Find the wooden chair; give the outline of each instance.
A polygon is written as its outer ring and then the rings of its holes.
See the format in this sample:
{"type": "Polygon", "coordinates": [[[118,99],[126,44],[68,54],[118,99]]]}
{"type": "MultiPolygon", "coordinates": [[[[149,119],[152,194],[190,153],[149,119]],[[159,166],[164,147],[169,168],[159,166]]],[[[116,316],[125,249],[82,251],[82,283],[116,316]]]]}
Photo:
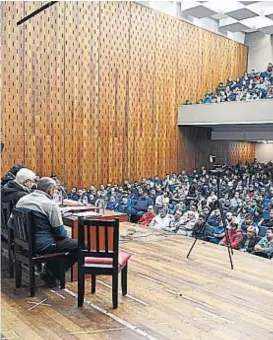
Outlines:
{"type": "Polygon", "coordinates": [[[52,261],[58,259],[60,264],[60,285],[63,290],[65,287],[65,266],[64,261],[60,261],[69,253],[56,253],[41,255],[37,255],[35,247],[35,229],[32,223],[32,211],[28,209],[18,208],[13,208],[14,226],[14,246],[15,266],[15,270],[16,288],[21,288],[22,272],[22,263],[28,266],[29,270],[30,282],[30,295],[33,296],[35,295],[35,276],[34,265],[41,265],[41,263],[52,261]]]}
{"type": "Polygon", "coordinates": [[[2,248],[8,251],[9,273],[10,278],[13,278],[14,274],[14,266],[13,245],[13,233],[12,229],[8,227],[8,221],[11,214],[11,203],[9,202],[1,202],[1,240],[2,248]]]}
{"type": "Polygon", "coordinates": [[[94,220],[79,218],[79,222],[78,245],[79,249],[78,264],[78,307],[83,306],[85,287],[85,274],[91,274],[91,293],[95,293],[96,289],[96,275],[112,275],[112,303],[114,309],[118,307],[118,275],[121,270],[121,280],[122,294],[124,297],[127,293],[127,283],[128,261],[131,255],[124,252],[119,252],[119,220],[94,220]]]}

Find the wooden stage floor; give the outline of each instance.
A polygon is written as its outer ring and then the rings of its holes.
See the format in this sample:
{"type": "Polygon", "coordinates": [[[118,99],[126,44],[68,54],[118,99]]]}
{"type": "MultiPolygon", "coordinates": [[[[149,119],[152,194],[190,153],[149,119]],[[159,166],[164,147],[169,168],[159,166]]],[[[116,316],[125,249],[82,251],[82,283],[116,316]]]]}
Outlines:
{"type": "Polygon", "coordinates": [[[193,239],[181,236],[166,235],[128,223],[121,223],[121,236],[130,234],[135,238],[129,242],[129,237],[124,237],[121,248],[133,254],[129,264],[128,283],[128,297],[119,296],[119,307],[116,311],[111,308],[111,288],[109,279],[105,277],[98,278],[96,295],[90,295],[90,280],[87,281],[86,303],[83,308],[77,308],[76,303],[77,284],[68,281],[66,290],[48,290],[40,281],[35,298],[29,298],[26,286],[15,290],[14,280],[8,278],[4,262],[2,270],[2,329],[1,327],[2,339],[40,339],[51,340],[60,339],[67,340],[78,339],[82,340],[103,339],[124,340],[145,339],[156,340],[170,339],[247,340],[253,339],[266,340],[273,339],[273,261],[260,258],[236,251],[233,257],[235,269],[230,271],[227,249],[222,247],[198,241],[189,260],[185,258],[193,239]],[[50,306],[35,305],[28,302],[43,301],[50,306]]]}

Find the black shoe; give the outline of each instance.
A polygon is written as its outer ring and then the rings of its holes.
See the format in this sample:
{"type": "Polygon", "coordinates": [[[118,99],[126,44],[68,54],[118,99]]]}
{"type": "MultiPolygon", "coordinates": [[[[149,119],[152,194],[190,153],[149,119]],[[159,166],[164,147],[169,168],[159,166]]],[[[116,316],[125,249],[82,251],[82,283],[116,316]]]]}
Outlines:
{"type": "Polygon", "coordinates": [[[40,277],[44,282],[45,280],[45,282],[49,288],[54,288],[58,286],[58,283],[56,277],[48,271],[45,271],[41,273],[40,277]]]}

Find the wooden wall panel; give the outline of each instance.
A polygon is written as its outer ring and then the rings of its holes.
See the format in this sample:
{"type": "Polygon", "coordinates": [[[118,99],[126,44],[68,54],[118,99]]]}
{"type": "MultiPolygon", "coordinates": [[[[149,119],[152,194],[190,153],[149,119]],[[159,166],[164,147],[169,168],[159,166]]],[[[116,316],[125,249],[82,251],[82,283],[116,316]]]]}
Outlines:
{"type": "MultiPolygon", "coordinates": [[[[198,153],[192,156],[197,149],[185,131],[178,133],[177,120],[177,106],[188,98],[195,101],[201,98],[208,90],[227,78],[242,75],[246,68],[247,47],[184,22],[131,2],[59,2],[18,28],[15,22],[46,2],[3,2],[2,49],[3,90],[2,95],[2,135],[6,150],[3,154],[2,171],[6,172],[13,163],[22,162],[42,175],[49,175],[55,171],[69,187],[73,185],[85,186],[119,182],[125,178],[136,179],[178,170],[181,166],[180,151],[186,168],[206,160],[198,153]],[[185,150],[189,151],[192,157],[185,156],[185,150]]],[[[236,144],[228,149],[230,161],[252,155],[251,146],[236,144]]]]}
{"type": "Polygon", "coordinates": [[[211,132],[211,128],[187,127],[180,127],[179,130],[180,147],[179,154],[179,170],[185,169],[189,171],[200,168],[202,166],[209,166],[209,155],[216,155],[216,164],[226,164],[235,165],[239,162],[244,161],[253,161],[255,156],[255,143],[248,142],[218,141],[214,141],[210,139],[211,132]]]}

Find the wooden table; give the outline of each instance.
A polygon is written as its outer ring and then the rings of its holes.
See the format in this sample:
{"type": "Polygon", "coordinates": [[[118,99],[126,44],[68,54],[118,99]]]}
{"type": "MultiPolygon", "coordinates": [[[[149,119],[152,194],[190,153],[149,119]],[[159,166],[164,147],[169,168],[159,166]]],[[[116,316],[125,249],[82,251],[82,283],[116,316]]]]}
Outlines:
{"type": "MultiPolygon", "coordinates": [[[[96,216],[91,216],[92,218],[97,219],[109,220],[111,219],[118,218],[120,222],[127,222],[128,220],[128,215],[126,214],[108,210],[105,210],[102,215],[96,216]]],[[[71,227],[71,238],[76,239],[78,239],[78,217],[74,215],[71,215],[67,217],[63,217],[63,221],[65,226],[71,227]]],[[[77,263],[72,267],[71,274],[71,281],[76,281],[78,277],[78,263],[77,263]]],[[[93,211],[97,209],[96,207],[90,206],[91,207],[87,210],[93,211]]]]}

